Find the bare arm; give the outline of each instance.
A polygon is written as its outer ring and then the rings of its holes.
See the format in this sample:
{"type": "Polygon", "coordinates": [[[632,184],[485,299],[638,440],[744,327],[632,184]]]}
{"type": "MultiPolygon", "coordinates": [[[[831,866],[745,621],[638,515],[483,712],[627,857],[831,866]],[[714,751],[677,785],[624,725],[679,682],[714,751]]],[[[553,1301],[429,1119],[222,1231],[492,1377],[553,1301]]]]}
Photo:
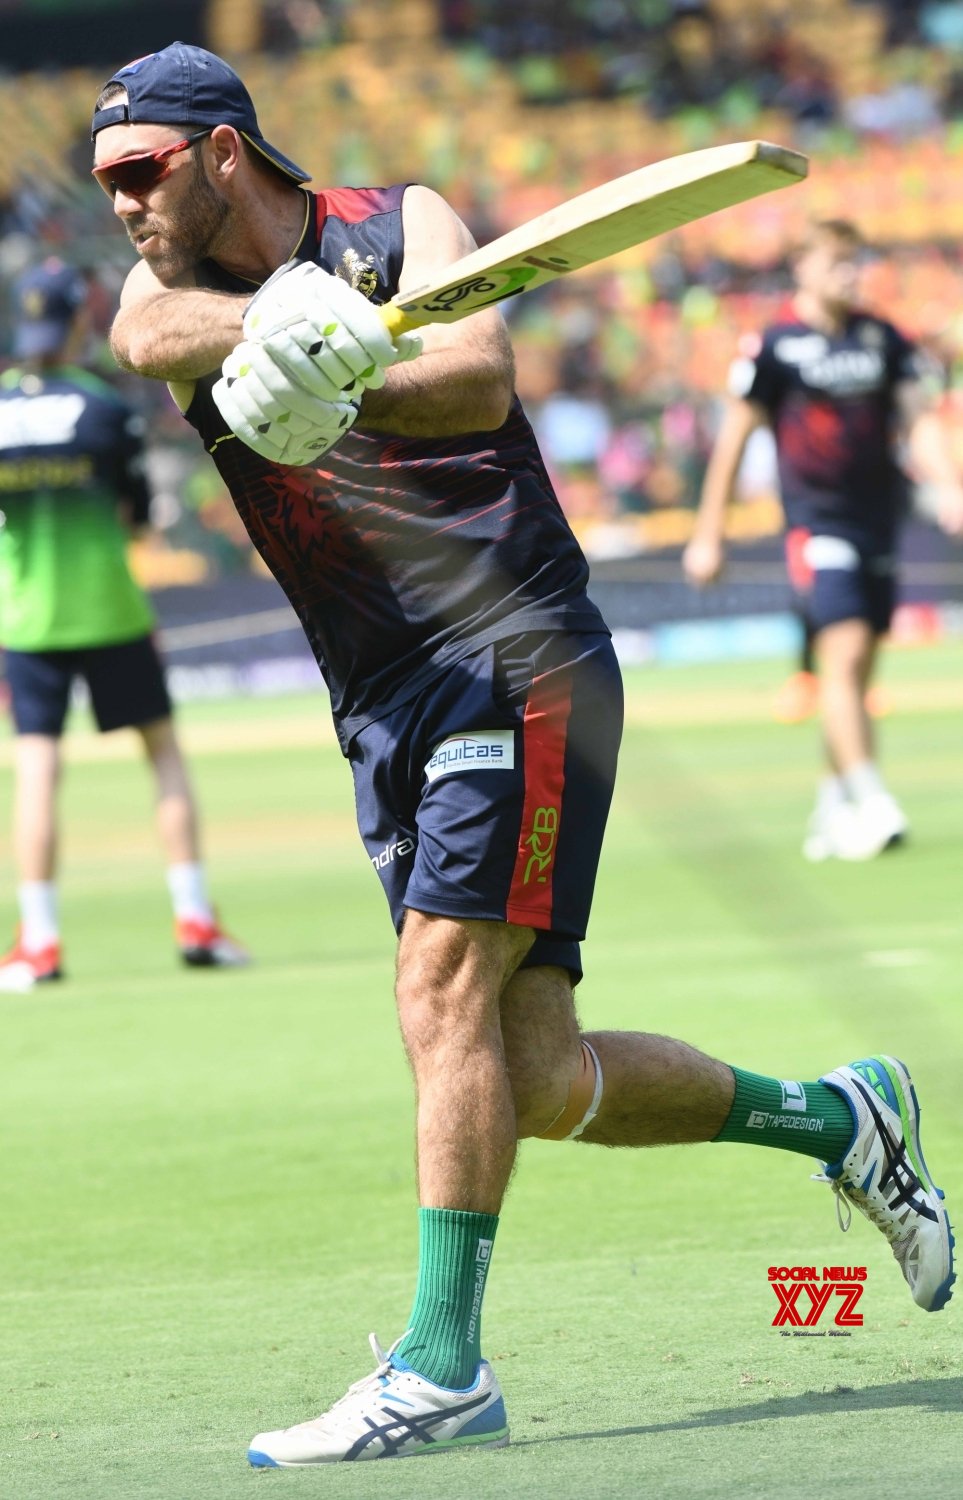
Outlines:
{"type": "Polygon", "coordinates": [[[250,296],[209,290],[190,285],[171,288],[162,285],[143,261],[131,270],[121,294],[120,308],[111,329],[110,342],[113,355],[120,367],[148,377],[175,383],[188,383],[219,369],[224,359],[243,337],[242,320],[250,296]]]}
{"type": "Polygon", "coordinates": [[[914,473],[920,480],[932,484],[937,492],[937,514],[940,525],[951,535],[963,535],[963,485],[951,454],[944,426],[930,396],[918,382],[908,382],[897,387],[896,395],[899,413],[907,436],[908,451],[914,473]]]}
{"type": "MultiPolygon", "coordinates": [[[[367,392],[362,403],[358,426],[409,436],[438,437],[498,428],[507,417],[514,389],[514,364],[509,338],[499,310],[486,309],[455,323],[429,325],[422,330],[425,352],[415,360],[390,369],[384,389],[367,392]]],[[[402,206],[406,253],[399,284],[401,292],[419,285],[476,247],[467,227],[441,197],[426,187],[414,186],[407,190],[402,206]]]]}
{"type": "Polygon", "coordinates": [[[683,555],[683,568],[690,582],[700,586],[714,581],[721,573],[724,562],[724,538],[725,516],[748,439],[752,432],[768,420],[764,408],[754,402],[737,398],[729,401],[705,475],[693,536],[683,555]]]}
{"type": "MultiPolygon", "coordinates": [[[[510,343],[500,312],[486,309],[453,325],[431,325],[424,330],[424,353],[416,360],[389,370],[385,388],[365,394],[358,425],[408,436],[443,436],[496,428],[505,421],[513,395],[514,367],[510,343]]],[[[182,410],[189,402],[193,381],[217,370],[243,336],[243,316],[250,297],[202,289],[192,285],[164,287],[143,262],[134,267],[127,279],[111,334],[112,353],[122,367],[169,383],[182,410]]],[[[414,186],[406,192],[403,204],[405,255],[399,289],[412,288],[476,247],[469,231],[450,207],[429,188],[414,186]]]]}

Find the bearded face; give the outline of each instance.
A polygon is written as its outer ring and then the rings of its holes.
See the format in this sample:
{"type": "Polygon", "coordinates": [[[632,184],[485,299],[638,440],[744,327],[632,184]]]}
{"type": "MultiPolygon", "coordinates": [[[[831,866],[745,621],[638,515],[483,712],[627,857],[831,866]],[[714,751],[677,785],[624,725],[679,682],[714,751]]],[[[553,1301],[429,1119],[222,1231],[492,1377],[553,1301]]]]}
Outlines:
{"type": "Polygon", "coordinates": [[[139,211],[125,218],[125,227],[132,244],[162,284],[173,284],[200,261],[213,255],[224,234],[230,215],[229,200],[208,180],[203,160],[198,153],[189,165],[189,169],[166,181],[141,204],[139,211]]]}

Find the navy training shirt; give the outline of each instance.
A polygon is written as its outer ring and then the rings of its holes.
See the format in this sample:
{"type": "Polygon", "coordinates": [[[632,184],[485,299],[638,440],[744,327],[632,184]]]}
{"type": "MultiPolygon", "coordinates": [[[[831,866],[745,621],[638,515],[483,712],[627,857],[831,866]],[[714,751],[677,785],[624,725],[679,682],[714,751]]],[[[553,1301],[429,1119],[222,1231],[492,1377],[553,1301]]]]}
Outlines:
{"type": "Polygon", "coordinates": [[[772,324],[759,336],[745,338],[730,373],[730,393],[764,407],[775,434],[782,498],[788,526],[860,534],[889,542],[905,511],[908,495],[907,481],[895,453],[897,414],[894,392],[899,383],[919,379],[924,372],[916,348],[889,322],[854,310],[839,333],[830,335],[792,317],[772,324]]]}
{"type": "MultiPolygon", "coordinates": [[[[462,657],[493,641],[533,628],[608,633],[600,613],[587,596],[588,566],[553,491],[529,423],[516,397],[501,429],[442,438],[419,439],[353,429],[313,467],[284,467],[258,456],[230,432],[212,400],[215,374],[198,381],[186,415],[211,453],[255,546],[291,600],[327,683],[342,749],[368,723],[410,699],[462,657]]],[[[401,208],[404,186],[309,193],[309,221],[295,260],[314,261],[381,304],[396,293],[404,254],[401,208]]],[[[198,270],[199,285],[248,292],[253,287],[208,260],[198,270]]]]}
{"type": "Polygon", "coordinates": [[[105,491],[130,503],[132,521],[139,526],[148,520],[149,498],[145,475],[144,442],[146,423],[109,384],[80,367],[61,365],[38,373],[17,368],[6,369],[0,379],[0,508],[3,495],[29,495],[39,491],[64,494],[66,504],[76,493],[105,491]]]}

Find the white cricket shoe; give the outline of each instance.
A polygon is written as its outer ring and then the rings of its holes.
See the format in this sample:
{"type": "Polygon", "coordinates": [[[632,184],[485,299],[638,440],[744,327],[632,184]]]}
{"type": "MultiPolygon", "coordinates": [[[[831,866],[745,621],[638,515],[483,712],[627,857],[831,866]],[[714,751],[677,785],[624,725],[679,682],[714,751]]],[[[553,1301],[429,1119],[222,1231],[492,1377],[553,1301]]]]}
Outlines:
{"type": "Polygon", "coordinates": [[[943,1201],[943,1192],[932,1183],[923,1158],[919,1138],[919,1107],[910,1075],[902,1062],[887,1056],[877,1056],[836,1069],[819,1080],[843,1095],[852,1107],[857,1123],[854,1138],[847,1154],[816,1180],[828,1181],[837,1195],[837,1214],[844,1233],[851,1226],[851,1209],[844,1224],[839,1199],[855,1207],[880,1229],[890,1243],[915,1302],[927,1311],[938,1311],[949,1301],[955,1276],[953,1264],[954,1237],[943,1201]]]}
{"type": "Polygon", "coordinates": [[[878,792],[858,804],[842,803],[827,817],[812,816],[803,847],[804,856],[813,862],[834,858],[855,862],[869,860],[904,841],[909,831],[909,824],[903,811],[889,792],[878,792]]]}
{"type": "Polygon", "coordinates": [[[369,1339],[378,1366],[374,1372],[352,1385],[344,1396],[318,1418],[281,1430],[259,1434],[252,1441],[247,1457],[253,1467],[289,1467],[334,1462],[411,1456],[465,1447],[504,1447],[510,1440],[503,1399],[495,1376],[487,1362],[482,1360],[474,1383],[465,1390],[447,1390],[410,1371],[397,1369],[391,1363],[391,1356],[401,1339],[385,1353],[373,1333],[369,1339]]]}
{"type": "Polygon", "coordinates": [[[835,851],[838,858],[856,860],[870,859],[899,844],[907,837],[909,826],[905,814],[891,794],[880,790],[854,806],[855,817],[851,829],[838,831],[835,851]]]}
{"type": "Polygon", "coordinates": [[[841,815],[845,818],[851,817],[851,810],[847,804],[841,803],[829,813],[818,806],[810,816],[801,852],[807,860],[814,863],[825,861],[833,857],[835,852],[832,834],[834,823],[841,815]]]}

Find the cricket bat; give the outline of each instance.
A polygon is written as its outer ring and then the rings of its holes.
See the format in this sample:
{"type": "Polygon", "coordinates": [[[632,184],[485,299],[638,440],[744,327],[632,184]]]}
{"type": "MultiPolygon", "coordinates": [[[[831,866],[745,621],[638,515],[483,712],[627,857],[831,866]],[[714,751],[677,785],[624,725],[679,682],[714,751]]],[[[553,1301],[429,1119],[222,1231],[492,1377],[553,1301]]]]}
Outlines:
{"type": "Polygon", "coordinates": [[[806,178],[809,160],[800,153],[764,141],[747,141],[682,154],[639,169],[583,193],[484,246],[445,268],[443,278],[397,295],[378,310],[392,335],[433,322],[451,322],[713,213],[806,178]]]}

